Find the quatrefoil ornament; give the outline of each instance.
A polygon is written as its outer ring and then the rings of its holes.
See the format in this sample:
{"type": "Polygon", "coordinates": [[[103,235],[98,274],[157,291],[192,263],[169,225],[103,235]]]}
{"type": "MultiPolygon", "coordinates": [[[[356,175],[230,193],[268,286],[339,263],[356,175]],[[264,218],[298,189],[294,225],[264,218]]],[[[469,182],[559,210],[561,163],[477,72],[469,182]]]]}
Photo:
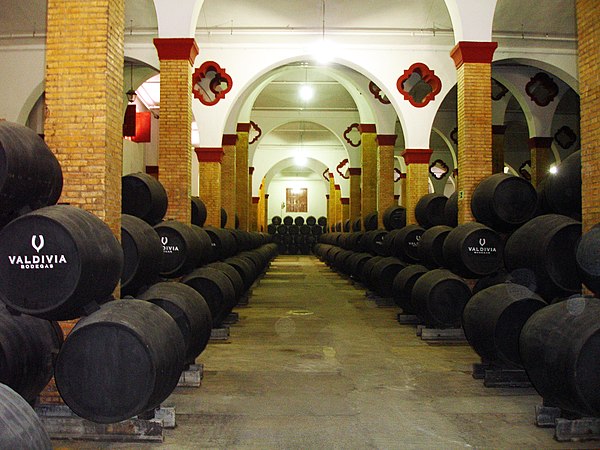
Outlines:
{"type": "Polygon", "coordinates": [[[216,62],[208,61],[202,64],[194,73],[192,77],[192,89],[194,97],[198,99],[203,104],[207,106],[212,106],[218,103],[232,89],[232,78],[226,73],[225,69],[221,68],[216,62]]]}

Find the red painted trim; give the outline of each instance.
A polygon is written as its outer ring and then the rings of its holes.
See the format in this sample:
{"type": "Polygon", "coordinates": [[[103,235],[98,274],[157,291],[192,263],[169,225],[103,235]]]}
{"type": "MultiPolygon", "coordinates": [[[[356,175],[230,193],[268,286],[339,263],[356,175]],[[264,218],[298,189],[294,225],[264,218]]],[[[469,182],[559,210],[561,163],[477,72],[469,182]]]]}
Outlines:
{"type": "Polygon", "coordinates": [[[550,149],[554,139],[551,137],[531,137],[528,141],[528,145],[530,150],[533,149],[550,149]]]}
{"type": "Polygon", "coordinates": [[[199,162],[216,162],[221,163],[222,161],[224,152],[222,148],[202,148],[196,147],[194,150],[197,156],[199,162]]]}
{"type": "Polygon", "coordinates": [[[260,197],[254,197],[253,195],[252,199],[252,203],[254,204],[258,204],[260,200],[260,197]]]}
{"type": "Polygon", "coordinates": [[[328,172],[330,173],[328,174],[330,179],[333,179],[334,178],[334,174],[332,172],[328,172]]]}
{"type": "Polygon", "coordinates": [[[350,203],[350,198],[348,197],[341,197],[341,204],[344,205],[349,205],[350,203]]]}
{"type": "Polygon", "coordinates": [[[506,125],[492,125],[492,134],[495,135],[504,135],[506,131],[507,127],[506,125]]]}
{"type": "Polygon", "coordinates": [[[374,124],[359,124],[359,126],[358,128],[360,133],[376,133],[376,125],[374,124]]]}
{"type": "Polygon", "coordinates": [[[401,154],[405,161],[406,165],[413,164],[429,164],[429,160],[433,151],[430,149],[405,149],[401,154]]]}
{"type": "Polygon", "coordinates": [[[377,137],[377,141],[379,146],[391,146],[393,147],[397,138],[397,135],[378,135],[377,137]]]}
{"type": "Polygon", "coordinates": [[[222,145],[225,146],[235,146],[237,142],[238,137],[237,134],[224,134],[222,140],[222,145]]]}
{"type": "Polygon", "coordinates": [[[441,91],[442,83],[439,77],[436,76],[434,71],[430,69],[426,64],[418,62],[411,65],[408,69],[404,71],[403,75],[399,77],[396,83],[397,90],[403,95],[404,99],[408,101],[412,106],[421,108],[426,106],[430,101],[434,100],[435,96],[441,91]],[[431,88],[431,92],[424,97],[420,102],[416,101],[412,94],[404,89],[404,84],[406,80],[408,80],[413,73],[417,73],[421,77],[422,81],[428,84],[431,88]]]}
{"type": "Polygon", "coordinates": [[[193,67],[195,59],[199,52],[199,48],[194,38],[155,38],[153,42],[156,48],[160,60],[188,60],[193,67]]]}
{"type": "Polygon", "coordinates": [[[335,184],[334,186],[335,190],[341,190],[341,188],[339,184],[335,184]]]}
{"type": "Polygon", "coordinates": [[[362,173],[362,169],[360,168],[349,168],[348,171],[349,175],[352,176],[360,176],[362,173]]]}
{"type": "Polygon", "coordinates": [[[251,126],[251,124],[249,123],[238,123],[237,126],[236,130],[238,133],[242,132],[249,133],[251,126]]]}
{"type": "Polygon", "coordinates": [[[153,176],[158,177],[159,171],[159,166],[151,165],[147,165],[145,168],[146,173],[153,176]]]}
{"type": "Polygon", "coordinates": [[[219,64],[213,61],[206,61],[198,68],[194,72],[192,76],[192,90],[194,97],[198,99],[201,103],[207,106],[212,106],[216,104],[222,99],[224,99],[227,93],[231,90],[233,83],[232,79],[225,69],[220,67],[219,64]],[[213,76],[209,81],[208,90],[211,92],[207,92],[205,84],[202,88],[202,81],[209,76],[213,76]],[[225,88],[221,91],[221,83],[225,83],[225,88]]]}
{"type": "Polygon", "coordinates": [[[256,168],[252,167],[247,168],[249,169],[249,175],[252,176],[255,170],[255,169],[256,168]]]}
{"type": "Polygon", "coordinates": [[[491,64],[495,50],[498,46],[498,42],[483,42],[461,41],[451,50],[450,55],[454,62],[457,69],[465,63],[472,63],[491,64]]]}

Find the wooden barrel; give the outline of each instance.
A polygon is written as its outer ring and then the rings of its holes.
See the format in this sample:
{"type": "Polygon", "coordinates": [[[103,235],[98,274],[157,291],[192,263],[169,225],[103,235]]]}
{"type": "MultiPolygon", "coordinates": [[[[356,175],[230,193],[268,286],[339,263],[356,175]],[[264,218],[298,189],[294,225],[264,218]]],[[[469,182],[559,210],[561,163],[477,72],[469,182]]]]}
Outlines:
{"type": "Polygon", "coordinates": [[[63,341],[63,335],[57,323],[25,315],[11,315],[1,303],[0,306],[0,382],[9,386],[22,396],[28,402],[32,403],[49,381],[53,374],[53,360],[63,341]]]}
{"type": "Polygon", "coordinates": [[[311,226],[311,227],[317,224],[317,219],[313,216],[308,216],[306,219],[306,225],[311,226]]]}
{"type": "Polygon", "coordinates": [[[383,224],[386,230],[389,231],[402,228],[406,226],[406,208],[396,205],[388,207],[384,212],[383,217],[383,224]]]}
{"type": "Polygon", "coordinates": [[[258,274],[255,264],[249,258],[237,255],[226,259],[223,261],[228,264],[234,268],[238,272],[241,277],[243,281],[244,286],[244,290],[247,291],[252,285],[256,279],[258,274]]]}
{"type": "Polygon", "coordinates": [[[398,272],[393,281],[393,297],[396,304],[401,308],[403,313],[408,314],[416,314],[416,309],[412,303],[412,292],[415,282],[423,275],[429,271],[424,265],[413,264],[407,266],[398,272]]]}
{"type": "Polygon", "coordinates": [[[223,208],[221,208],[220,215],[220,226],[221,228],[225,228],[228,222],[228,216],[226,210],[223,208]]]}
{"type": "Polygon", "coordinates": [[[190,226],[177,221],[165,221],[153,227],[159,236],[162,245],[163,253],[160,266],[160,275],[167,278],[175,278],[188,273],[200,264],[203,257],[203,253],[209,251],[203,244],[200,237],[190,226]]]}
{"type": "Polygon", "coordinates": [[[317,224],[322,227],[326,227],[327,225],[327,218],[324,216],[320,216],[317,220],[317,224]]]}
{"type": "Polygon", "coordinates": [[[358,281],[362,281],[362,273],[364,265],[372,256],[368,253],[362,252],[358,252],[351,256],[347,260],[348,270],[352,278],[358,281]]]}
{"type": "Polygon", "coordinates": [[[364,222],[363,220],[364,228],[366,231],[370,231],[377,230],[378,226],[378,212],[376,211],[372,211],[374,212],[369,213],[364,216],[364,222]]]}
{"type": "Polygon", "coordinates": [[[445,206],[448,198],[442,194],[432,193],[425,195],[420,198],[415,207],[415,217],[418,223],[424,228],[429,228],[433,226],[445,224],[445,206]]]}
{"type": "Polygon", "coordinates": [[[55,156],[42,139],[30,128],[14,123],[3,120],[0,124],[0,186],[0,228],[21,213],[47,206],[56,204],[62,191],[63,180],[61,168],[55,156]]]}
{"type": "Polygon", "coordinates": [[[205,227],[204,229],[208,234],[211,240],[213,250],[215,257],[215,259],[222,260],[234,255],[238,252],[236,242],[231,230],[213,227],[205,227]]]}
{"type": "Polygon", "coordinates": [[[79,321],[64,343],[56,361],[55,374],[56,385],[64,401],[78,416],[99,423],[114,423],[127,419],[156,407],[167,398],[176,386],[184,366],[185,344],[183,337],[175,321],[160,307],[145,301],[132,299],[109,301],[97,311],[79,321]]]}
{"type": "Polygon", "coordinates": [[[138,295],[137,299],[148,301],[158,306],[168,313],[175,321],[183,335],[186,346],[185,364],[193,364],[195,360],[205,349],[210,338],[212,326],[212,319],[208,305],[202,296],[196,290],[185,284],[177,282],[161,282],[153,285],[143,293],[138,295]]]}
{"type": "Polygon", "coordinates": [[[352,221],[352,231],[356,232],[360,232],[361,230],[362,219],[360,216],[352,221]]]}
{"type": "Polygon", "coordinates": [[[277,226],[271,223],[267,225],[267,232],[272,235],[276,234],[277,232],[277,226]]]}
{"type": "Polygon", "coordinates": [[[53,445],[38,416],[31,406],[17,393],[9,387],[0,383],[0,431],[0,448],[4,449],[19,450],[53,450],[53,445]]]}
{"type": "Polygon", "coordinates": [[[479,278],[496,272],[502,268],[504,264],[503,256],[504,242],[499,234],[482,224],[475,222],[470,222],[458,226],[451,230],[446,237],[443,244],[443,258],[445,262],[445,266],[458,275],[468,278],[479,278]]]}
{"type": "Polygon", "coordinates": [[[458,193],[455,191],[448,199],[445,205],[444,210],[444,224],[451,227],[456,227],[458,224],[458,193]]]}
{"type": "Polygon", "coordinates": [[[554,174],[550,174],[545,178],[544,187],[544,200],[546,205],[552,213],[569,216],[577,220],[581,220],[581,151],[576,151],[563,160],[557,167],[557,172],[554,174]]]}
{"type": "Polygon", "coordinates": [[[51,320],[69,320],[79,317],[87,303],[102,302],[111,296],[121,276],[123,265],[123,250],[108,226],[93,214],[73,206],[56,205],[43,208],[24,215],[11,222],[0,231],[0,260],[4,262],[0,267],[0,299],[16,311],[51,320]]]}
{"type": "Polygon", "coordinates": [[[484,289],[472,296],[463,312],[463,326],[466,337],[472,348],[485,360],[501,367],[512,368],[522,368],[522,364],[519,349],[519,338],[522,328],[531,315],[548,304],[535,293],[523,286],[509,282],[495,285],[484,289]]]}
{"type": "Polygon", "coordinates": [[[595,298],[573,297],[567,300],[543,308],[532,315],[523,328],[520,337],[520,353],[523,364],[533,385],[547,404],[585,416],[600,417],[600,371],[598,371],[598,349],[600,333],[600,300],[595,298]]]}
{"type": "Polygon", "coordinates": [[[283,224],[289,226],[293,224],[294,222],[294,220],[292,216],[285,216],[283,219],[283,224]]]}
{"type": "Polygon", "coordinates": [[[455,328],[460,327],[463,310],[467,302],[471,296],[471,292],[464,280],[446,269],[435,269],[420,276],[414,284],[411,296],[411,302],[415,307],[417,316],[428,326],[434,328],[455,328]]]}
{"type": "Polygon", "coordinates": [[[474,294],[489,287],[507,282],[523,286],[532,291],[536,291],[537,283],[533,272],[527,269],[516,269],[509,273],[504,269],[500,269],[498,272],[488,275],[477,280],[472,290],[474,294]]]}
{"type": "Polygon", "coordinates": [[[276,226],[278,226],[282,224],[282,218],[279,216],[273,216],[271,220],[271,223],[276,226]]]}
{"type": "Polygon", "coordinates": [[[393,247],[392,255],[397,257],[402,260],[411,263],[419,262],[419,258],[418,246],[422,235],[425,231],[424,227],[414,224],[405,227],[396,232],[392,243],[393,247]]]}
{"type": "Polygon", "coordinates": [[[549,302],[556,298],[568,296],[580,292],[581,282],[577,271],[576,256],[577,245],[581,236],[581,223],[569,217],[555,214],[549,214],[536,217],[515,231],[507,241],[505,251],[505,262],[507,270],[511,272],[517,269],[526,269],[532,272],[537,280],[535,291],[549,302]]]}
{"type": "Polygon", "coordinates": [[[582,236],[581,240],[578,245],[576,252],[576,261],[579,275],[586,287],[596,294],[600,294],[600,225],[599,223],[582,236]]]}
{"type": "Polygon", "coordinates": [[[216,260],[218,256],[215,251],[215,248],[213,247],[211,238],[205,228],[198,226],[194,224],[190,224],[192,229],[196,235],[200,242],[202,250],[199,257],[200,260],[198,264],[202,265],[216,260]]]}
{"type": "Polygon", "coordinates": [[[140,288],[147,286],[156,282],[160,274],[161,261],[163,254],[163,248],[159,236],[152,226],[141,219],[124,213],[121,217],[121,244],[124,256],[124,260],[123,271],[121,277],[121,295],[135,295],[140,288]]]}
{"type": "Polygon", "coordinates": [[[394,295],[394,291],[393,286],[395,277],[400,271],[406,267],[406,263],[394,257],[385,257],[377,262],[372,269],[370,283],[372,289],[380,296],[386,298],[392,298],[394,295]]]}
{"type": "Polygon", "coordinates": [[[298,226],[299,227],[305,223],[304,217],[300,216],[296,216],[294,219],[294,224],[298,226]]]}
{"type": "Polygon", "coordinates": [[[443,267],[445,263],[443,256],[443,245],[446,238],[452,229],[451,227],[444,225],[438,225],[425,230],[422,234],[418,244],[417,249],[421,263],[430,269],[433,269],[443,267]]]}
{"type": "Polygon", "coordinates": [[[235,298],[236,304],[245,291],[243,278],[237,270],[232,266],[226,263],[221,261],[217,261],[203,267],[207,267],[214,268],[224,273],[228,277],[231,282],[234,289],[235,294],[235,298]]]}
{"type": "Polygon", "coordinates": [[[166,191],[158,179],[150,175],[141,172],[126,175],[122,177],[122,213],[132,215],[141,219],[147,222],[151,225],[155,225],[162,220],[167,210],[168,204],[168,199],[166,191]]]}
{"type": "Polygon", "coordinates": [[[388,232],[384,230],[372,230],[365,232],[360,240],[360,244],[361,250],[371,253],[375,255],[384,255],[385,251],[383,247],[383,241],[385,237],[388,232]]]}
{"type": "Polygon", "coordinates": [[[235,305],[237,301],[234,287],[229,277],[224,273],[217,269],[209,267],[202,267],[193,271],[182,279],[182,282],[190,286],[203,296],[209,307],[213,321],[213,326],[219,326],[224,319],[235,305]]]}
{"type": "Polygon", "coordinates": [[[206,207],[203,201],[199,197],[191,196],[191,223],[200,227],[203,227],[207,218],[207,212],[206,207]]]}
{"type": "Polygon", "coordinates": [[[486,178],[479,183],[473,192],[471,200],[471,210],[476,220],[497,231],[504,232],[512,231],[531,219],[535,214],[537,206],[537,192],[530,182],[520,177],[503,173],[496,173],[486,178]]]}

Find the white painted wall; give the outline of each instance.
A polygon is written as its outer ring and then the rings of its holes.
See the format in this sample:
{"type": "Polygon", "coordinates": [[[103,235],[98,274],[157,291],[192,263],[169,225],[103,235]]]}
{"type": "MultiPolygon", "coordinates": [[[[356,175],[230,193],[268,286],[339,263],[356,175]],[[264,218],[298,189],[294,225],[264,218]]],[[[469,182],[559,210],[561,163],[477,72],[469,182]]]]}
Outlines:
{"type": "Polygon", "coordinates": [[[268,214],[269,223],[273,216],[289,215],[293,217],[300,216],[305,218],[312,215],[316,218],[323,216],[327,217],[327,207],[325,194],[328,194],[324,183],[319,181],[303,180],[280,178],[272,181],[269,187],[269,194],[268,205],[269,209],[268,214]],[[281,204],[286,202],[286,188],[307,188],[308,200],[308,213],[288,213],[285,209],[281,210],[281,204]]]}

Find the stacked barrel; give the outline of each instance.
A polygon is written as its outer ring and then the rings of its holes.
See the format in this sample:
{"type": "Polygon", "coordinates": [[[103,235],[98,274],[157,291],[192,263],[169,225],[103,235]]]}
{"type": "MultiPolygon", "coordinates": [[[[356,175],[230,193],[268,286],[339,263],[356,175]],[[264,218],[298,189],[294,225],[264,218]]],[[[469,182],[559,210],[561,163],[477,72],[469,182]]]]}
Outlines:
{"type": "Polygon", "coordinates": [[[322,216],[317,219],[313,216],[308,216],[306,219],[302,216],[285,216],[283,219],[279,216],[274,216],[267,228],[268,233],[273,237],[273,241],[277,244],[280,253],[289,255],[304,254],[302,255],[310,254],[319,237],[324,233],[327,225],[327,219],[322,216]]]}

